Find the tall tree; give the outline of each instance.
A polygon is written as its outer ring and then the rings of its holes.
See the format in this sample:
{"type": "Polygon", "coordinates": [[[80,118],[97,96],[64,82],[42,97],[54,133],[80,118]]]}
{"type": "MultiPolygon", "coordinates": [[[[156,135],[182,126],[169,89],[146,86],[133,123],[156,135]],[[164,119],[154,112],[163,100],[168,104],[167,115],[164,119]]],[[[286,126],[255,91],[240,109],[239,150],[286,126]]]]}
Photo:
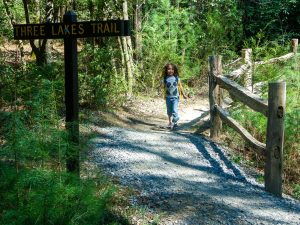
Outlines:
{"type": "MultiPolygon", "coordinates": [[[[131,37],[129,36],[125,37],[122,37],[122,41],[123,49],[125,57],[126,63],[127,72],[128,84],[128,94],[127,92],[129,99],[132,95],[133,91],[134,75],[133,76],[134,68],[133,57],[132,44],[131,37]]],[[[128,14],[128,5],[127,0],[124,0],[123,3],[123,18],[124,20],[128,20],[129,19],[128,14]]]]}
{"type": "Polygon", "coordinates": [[[134,9],[134,29],[135,33],[134,38],[134,48],[135,46],[134,56],[136,61],[140,61],[142,57],[142,37],[141,33],[142,29],[142,8],[144,3],[140,0],[136,0],[135,2],[134,9]]]}

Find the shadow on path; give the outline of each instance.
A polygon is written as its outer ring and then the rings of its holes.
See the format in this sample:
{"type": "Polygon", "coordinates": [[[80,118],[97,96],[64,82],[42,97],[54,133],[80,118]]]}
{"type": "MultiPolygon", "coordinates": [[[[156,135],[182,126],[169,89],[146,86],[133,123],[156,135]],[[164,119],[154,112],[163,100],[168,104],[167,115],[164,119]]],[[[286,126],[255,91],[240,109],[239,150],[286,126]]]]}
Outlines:
{"type": "MultiPolygon", "coordinates": [[[[142,195],[138,197],[140,204],[144,204],[158,211],[167,212],[170,217],[181,214],[187,224],[192,224],[196,221],[202,224],[233,224],[245,220],[244,224],[260,222],[268,224],[276,223],[283,224],[300,224],[300,207],[299,202],[276,198],[264,191],[262,187],[248,181],[244,173],[228,159],[221,148],[214,143],[196,135],[179,132],[196,123],[209,114],[206,112],[199,117],[181,126],[178,132],[151,132],[147,131],[141,132],[120,128],[111,128],[97,140],[95,139],[96,150],[94,156],[106,171],[112,172],[121,179],[123,183],[141,191],[142,195]]],[[[148,126],[157,126],[154,124],[134,119],[135,123],[142,123],[148,126]]]]}

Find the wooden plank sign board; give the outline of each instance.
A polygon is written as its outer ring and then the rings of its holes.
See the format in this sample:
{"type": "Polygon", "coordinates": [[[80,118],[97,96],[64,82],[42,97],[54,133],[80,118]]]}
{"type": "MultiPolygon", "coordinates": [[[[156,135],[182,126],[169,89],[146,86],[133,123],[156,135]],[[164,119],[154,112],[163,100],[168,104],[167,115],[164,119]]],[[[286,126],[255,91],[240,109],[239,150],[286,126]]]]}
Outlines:
{"type": "Polygon", "coordinates": [[[84,22],[62,23],[55,23],[33,24],[18,24],[13,26],[14,30],[14,39],[18,40],[39,39],[57,39],[69,37],[76,38],[94,37],[101,36],[130,36],[129,21],[127,20],[110,20],[106,21],[92,21],[84,22]]]}

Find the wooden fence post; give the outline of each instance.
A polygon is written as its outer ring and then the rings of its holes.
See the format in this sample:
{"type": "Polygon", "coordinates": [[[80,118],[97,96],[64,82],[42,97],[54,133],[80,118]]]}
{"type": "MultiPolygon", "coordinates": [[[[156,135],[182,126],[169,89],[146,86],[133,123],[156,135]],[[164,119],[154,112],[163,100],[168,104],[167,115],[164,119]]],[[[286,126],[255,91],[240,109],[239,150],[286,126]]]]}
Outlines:
{"type": "Polygon", "coordinates": [[[298,39],[292,39],[291,44],[292,52],[296,54],[297,53],[298,45],[298,39]]]}
{"type": "Polygon", "coordinates": [[[209,63],[210,67],[209,74],[209,92],[210,114],[210,137],[215,140],[219,138],[221,131],[222,127],[222,123],[221,119],[216,110],[215,106],[217,105],[221,106],[222,102],[222,95],[221,90],[214,77],[219,75],[222,74],[222,58],[219,54],[218,56],[209,56],[209,63]]]}
{"type": "Polygon", "coordinates": [[[244,80],[245,88],[253,92],[253,77],[252,79],[253,74],[253,70],[252,55],[252,49],[242,49],[242,56],[244,64],[250,65],[249,66],[249,70],[246,71],[244,75],[244,80]]]}
{"type": "Polygon", "coordinates": [[[272,83],[269,83],[268,108],[267,136],[266,143],[266,152],[265,175],[265,189],[270,192],[280,197],[282,196],[282,181],[283,159],[283,151],[284,129],[284,117],[285,113],[286,91],[286,86],[285,82],[276,82],[272,83]]]}

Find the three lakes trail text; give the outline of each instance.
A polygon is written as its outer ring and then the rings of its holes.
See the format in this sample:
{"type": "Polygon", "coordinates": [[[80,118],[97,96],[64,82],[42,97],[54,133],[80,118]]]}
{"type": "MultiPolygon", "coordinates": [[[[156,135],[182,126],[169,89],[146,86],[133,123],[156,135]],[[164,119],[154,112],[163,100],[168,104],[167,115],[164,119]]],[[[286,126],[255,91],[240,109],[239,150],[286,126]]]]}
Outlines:
{"type": "Polygon", "coordinates": [[[86,22],[76,22],[68,24],[69,23],[55,23],[33,24],[22,24],[14,25],[14,33],[15,39],[39,39],[73,37],[78,37],[105,36],[115,36],[126,35],[129,31],[129,21],[125,20],[110,20],[112,21],[86,22]]]}

